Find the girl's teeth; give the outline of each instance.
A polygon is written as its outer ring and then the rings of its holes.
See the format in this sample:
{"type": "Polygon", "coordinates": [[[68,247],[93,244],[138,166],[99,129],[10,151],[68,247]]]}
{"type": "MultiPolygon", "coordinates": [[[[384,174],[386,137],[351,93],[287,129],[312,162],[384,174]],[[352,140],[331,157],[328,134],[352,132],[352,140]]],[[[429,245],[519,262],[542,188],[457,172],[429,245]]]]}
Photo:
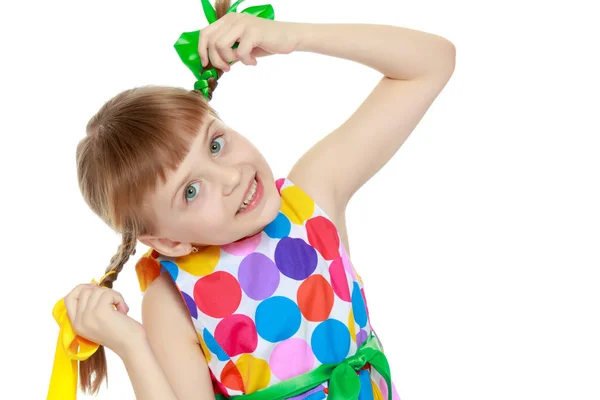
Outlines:
{"type": "Polygon", "coordinates": [[[238,211],[243,211],[252,200],[256,192],[257,185],[257,181],[255,180],[254,180],[249,193],[248,194],[247,198],[244,200],[238,211]]]}

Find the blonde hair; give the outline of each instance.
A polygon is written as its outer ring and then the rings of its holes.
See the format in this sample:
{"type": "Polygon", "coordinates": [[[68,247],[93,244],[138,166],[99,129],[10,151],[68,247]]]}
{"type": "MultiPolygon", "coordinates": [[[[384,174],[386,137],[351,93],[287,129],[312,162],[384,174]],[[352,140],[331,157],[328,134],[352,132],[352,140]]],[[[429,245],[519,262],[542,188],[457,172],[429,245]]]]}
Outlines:
{"type": "MultiPolygon", "coordinates": [[[[208,100],[198,91],[189,91],[181,88],[158,86],[145,86],[123,91],[105,103],[87,124],[86,135],[78,144],[76,153],[78,182],[84,199],[91,209],[114,230],[122,234],[122,242],[105,271],[114,273],[106,275],[98,285],[111,288],[130,256],[134,254],[137,239],[140,235],[151,234],[155,229],[143,205],[142,198],[153,190],[160,179],[164,182],[168,171],[176,169],[188,152],[190,143],[197,134],[209,114],[218,118],[217,112],[208,105],[208,100]]],[[[96,394],[102,382],[108,375],[104,348],[100,346],[97,352],[87,360],[80,362],[80,382],[83,393],[96,394]]],[[[225,15],[231,0],[216,0],[215,7],[218,19],[225,15]]],[[[209,100],[218,83],[211,77],[209,95],[209,100]]],[[[219,76],[223,73],[217,70],[219,76]]]]}

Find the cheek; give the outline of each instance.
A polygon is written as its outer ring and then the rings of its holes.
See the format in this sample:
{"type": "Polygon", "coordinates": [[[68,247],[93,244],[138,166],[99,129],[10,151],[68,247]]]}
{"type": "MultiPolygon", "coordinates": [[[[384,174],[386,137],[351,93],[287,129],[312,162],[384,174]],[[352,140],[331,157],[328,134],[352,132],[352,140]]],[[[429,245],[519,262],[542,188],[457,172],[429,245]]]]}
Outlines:
{"type": "Polygon", "coordinates": [[[196,234],[197,236],[212,240],[221,237],[225,228],[231,224],[231,219],[224,211],[223,207],[217,207],[209,208],[208,207],[194,217],[188,224],[190,226],[190,230],[196,234]]]}

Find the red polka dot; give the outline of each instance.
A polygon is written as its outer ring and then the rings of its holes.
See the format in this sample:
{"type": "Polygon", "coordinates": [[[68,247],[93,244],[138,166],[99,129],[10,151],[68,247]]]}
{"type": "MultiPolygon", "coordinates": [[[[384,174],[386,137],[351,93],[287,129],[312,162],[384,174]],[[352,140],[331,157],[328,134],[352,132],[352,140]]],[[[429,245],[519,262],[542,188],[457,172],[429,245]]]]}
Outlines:
{"type": "Polygon", "coordinates": [[[285,181],[285,179],[283,178],[279,178],[281,179],[276,180],[276,187],[280,195],[281,195],[281,189],[285,181]]]}
{"type": "Polygon", "coordinates": [[[322,216],[318,216],[307,221],[306,226],[309,243],[318,250],[321,255],[327,260],[333,260],[340,257],[338,249],[340,244],[339,237],[335,225],[328,219],[322,216]]]}
{"type": "Polygon", "coordinates": [[[199,310],[209,316],[216,318],[222,318],[231,315],[239,306],[241,299],[241,288],[235,277],[226,272],[219,271],[206,276],[198,280],[194,287],[194,299],[199,310]]]}
{"type": "Polygon", "coordinates": [[[332,288],[325,278],[321,275],[315,274],[306,279],[300,286],[297,293],[297,301],[301,312],[307,320],[316,322],[323,321],[328,318],[333,306],[334,298],[332,288]]]}
{"type": "Polygon", "coordinates": [[[351,296],[347,278],[346,273],[342,259],[338,258],[332,262],[329,268],[329,272],[331,277],[331,283],[333,290],[338,297],[342,300],[347,302],[351,302],[351,296]]]}
{"type": "Polygon", "coordinates": [[[213,390],[214,393],[217,394],[227,395],[229,393],[228,392],[225,386],[215,377],[213,372],[209,368],[209,373],[210,373],[213,390]]]}
{"type": "Polygon", "coordinates": [[[258,337],[256,327],[253,320],[247,316],[242,314],[235,314],[226,318],[219,322],[215,330],[215,339],[225,352],[230,357],[245,353],[253,353],[256,349],[258,341],[258,337]]]}
{"type": "Polygon", "coordinates": [[[243,379],[239,371],[234,363],[230,360],[225,366],[221,373],[221,381],[224,386],[229,389],[233,390],[244,391],[243,379]]]}

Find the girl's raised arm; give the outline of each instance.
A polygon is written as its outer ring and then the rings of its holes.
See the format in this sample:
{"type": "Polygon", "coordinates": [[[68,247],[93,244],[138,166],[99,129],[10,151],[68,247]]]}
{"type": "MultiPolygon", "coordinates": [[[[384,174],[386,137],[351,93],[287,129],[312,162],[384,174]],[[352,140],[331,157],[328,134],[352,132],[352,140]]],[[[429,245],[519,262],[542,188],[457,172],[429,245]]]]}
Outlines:
{"type": "Polygon", "coordinates": [[[411,133],[452,75],[455,63],[455,49],[453,44],[440,36],[405,28],[382,25],[354,24],[313,24],[293,23],[290,29],[297,38],[297,51],[308,51],[356,61],[380,71],[384,76],[379,83],[354,114],[344,123],[311,148],[295,165],[289,175],[290,180],[303,187],[319,202],[333,214],[343,209],[356,191],[390,160],[411,133]]]}

